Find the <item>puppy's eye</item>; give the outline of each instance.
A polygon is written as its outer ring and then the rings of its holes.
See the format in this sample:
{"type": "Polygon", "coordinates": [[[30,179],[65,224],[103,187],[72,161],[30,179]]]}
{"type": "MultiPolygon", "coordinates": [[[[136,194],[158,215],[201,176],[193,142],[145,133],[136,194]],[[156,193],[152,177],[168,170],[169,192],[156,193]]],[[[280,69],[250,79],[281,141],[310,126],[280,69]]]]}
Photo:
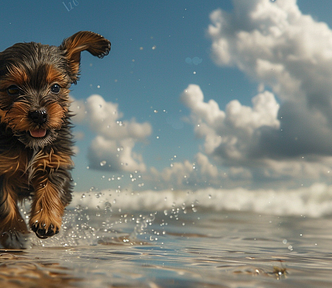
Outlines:
{"type": "Polygon", "coordinates": [[[59,84],[53,84],[51,87],[51,92],[57,94],[60,92],[61,88],[59,84]]]}
{"type": "Polygon", "coordinates": [[[16,96],[20,95],[21,91],[19,87],[15,85],[12,85],[8,87],[7,90],[6,89],[8,95],[12,96],[16,96]]]}

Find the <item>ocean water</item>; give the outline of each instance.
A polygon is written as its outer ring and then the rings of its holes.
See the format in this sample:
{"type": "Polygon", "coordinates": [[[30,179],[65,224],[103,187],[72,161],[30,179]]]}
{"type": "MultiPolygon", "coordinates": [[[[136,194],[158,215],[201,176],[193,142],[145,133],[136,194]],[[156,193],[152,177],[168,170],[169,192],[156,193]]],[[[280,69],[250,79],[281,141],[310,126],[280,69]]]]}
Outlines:
{"type": "Polygon", "coordinates": [[[261,191],[229,190],[171,191],[134,193],[127,191],[93,191],[85,193],[76,193],[72,203],[66,212],[62,229],[59,235],[46,240],[39,240],[32,234],[29,250],[0,250],[0,287],[152,287],[332,287],[332,195],[330,187],[318,184],[308,188],[291,191],[261,191]]]}

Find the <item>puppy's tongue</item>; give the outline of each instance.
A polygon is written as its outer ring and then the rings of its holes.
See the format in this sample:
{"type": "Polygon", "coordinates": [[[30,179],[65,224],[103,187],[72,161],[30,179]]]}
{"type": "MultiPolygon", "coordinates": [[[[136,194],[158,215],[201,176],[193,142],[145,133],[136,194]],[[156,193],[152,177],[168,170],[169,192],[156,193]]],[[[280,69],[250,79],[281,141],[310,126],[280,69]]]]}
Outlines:
{"type": "Polygon", "coordinates": [[[46,129],[37,129],[33,130],[29,130],[31,136],[35,138],[40,138],[45,136],[46,134],[46,129]]]}

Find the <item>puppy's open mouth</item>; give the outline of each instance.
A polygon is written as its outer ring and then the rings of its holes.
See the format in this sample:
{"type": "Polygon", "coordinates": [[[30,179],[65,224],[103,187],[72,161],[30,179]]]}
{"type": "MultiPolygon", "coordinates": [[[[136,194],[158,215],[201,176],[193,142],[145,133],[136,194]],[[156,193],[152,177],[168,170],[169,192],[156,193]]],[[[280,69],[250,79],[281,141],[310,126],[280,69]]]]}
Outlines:
{"type": "Polygon", "coordinates": [[[34,138],[42,138],[46,136],[47,132],[47,130],[45,129],[35,129],[33,130],[29,130],[30,136],[34,138]]]}

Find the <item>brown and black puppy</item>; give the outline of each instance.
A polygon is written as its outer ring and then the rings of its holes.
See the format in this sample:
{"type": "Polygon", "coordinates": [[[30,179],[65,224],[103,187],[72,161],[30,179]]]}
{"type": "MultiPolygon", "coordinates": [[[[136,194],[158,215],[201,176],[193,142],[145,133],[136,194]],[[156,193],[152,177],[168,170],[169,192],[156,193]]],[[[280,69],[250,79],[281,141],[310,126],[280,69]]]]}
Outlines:
{"type": "Polygon", "coordinates": [[[39,238],[47,238],[59,232],[65,207],[70,203],[72,190],[70,169],[74,166],[71,160],[72,152],[72,137],[71,132],[69,91],[70,85],[78,81],[80,62],[80,53],[85,50],[97,57],[101,58],[109,53],[111,45],[109,41],[100,35],[92,32],[81,31],[64,40],[59,47],[55,46],[43,45],[39,43],[17,43],[0,53],[0,245],[5,248],[24,248],[29,232],[17,206],[17,202],[27,198],[32,199],[29,225],[39,238]]]}

